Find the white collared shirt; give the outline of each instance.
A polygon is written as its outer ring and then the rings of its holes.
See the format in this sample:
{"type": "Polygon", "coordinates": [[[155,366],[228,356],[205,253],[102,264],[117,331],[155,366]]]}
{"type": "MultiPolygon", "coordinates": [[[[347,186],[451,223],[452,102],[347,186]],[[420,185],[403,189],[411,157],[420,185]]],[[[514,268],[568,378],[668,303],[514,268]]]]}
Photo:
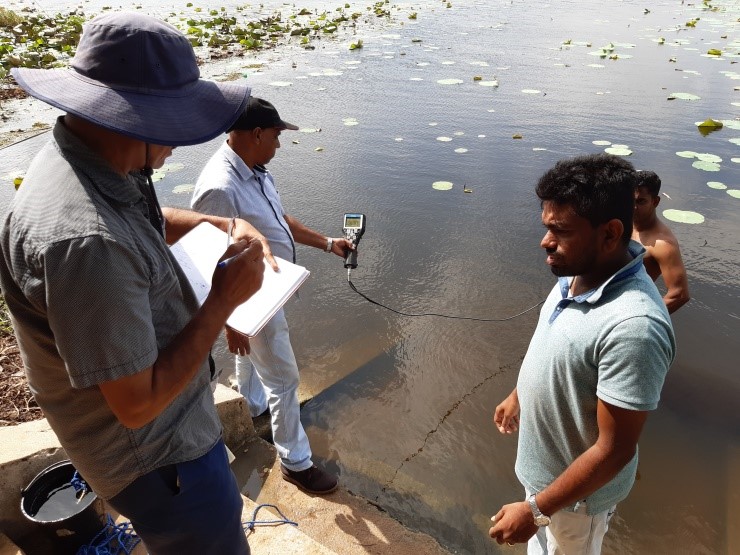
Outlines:
{"type": "Polygon", "coordinates": [[[264,168],[255,167],[253,172],[225,141],[219,149],[210,159],[199,176],[191,201],[191,208],[199,212],[225,217],[238,217],[246,220],[260,231],[267,239],[273,254],[289,261],[295,261],[294,240],[284,216],[285,214],[272,175],[264,168]]]}

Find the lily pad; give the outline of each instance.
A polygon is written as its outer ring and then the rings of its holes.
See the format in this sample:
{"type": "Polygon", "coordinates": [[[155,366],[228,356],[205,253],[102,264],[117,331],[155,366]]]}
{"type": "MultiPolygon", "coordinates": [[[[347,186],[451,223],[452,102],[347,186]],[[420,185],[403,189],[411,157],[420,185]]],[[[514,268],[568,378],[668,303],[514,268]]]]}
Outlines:
{"type": "Polygon", "coordinates": [[[494,80],[488,81],[484,81],[480,80],[482,81],[478,81],[479,86],[492,87],[498,87],[499,85],[498,81],[494,80]]]}
{"type": "Polygon", "coordinates": [[[723,127],[723,122],[715,120],[709,118],[702,122],[696,122],[697,127],[701,128],[712,129],[719,129],[723,127]]]}
{"type": "Polygon", "coordinates": [[[700,96],[688,93],[674,92],[676,93],[672,93],[668,96],[668,100],[678,99],[691,101],[698,100],[701,98],[700,96]]]}
{"type": "Polygon", "coordinates": [[[602,140],[595,140],[591,143],[597,146],[608,146],[612,144],[610,141],[602,140]]]}
{"type": "Polygon", "coordinates": [[[455,153],[459,153],[460,154],[468,152],[468,149],[466,148],[458,148],[454,150],[455,153]]]}
{"type": "Polygon", "coordinates": [[[705,171],[713,172],[720,171],[720,167],[719,164],[713,162],[709,162],[698,160],[691,164],[695,168],[705,171]]]}
{"type": "Polygon", "coordinates": [[[355,126],[359,124],[359,122],[354,118],[349,117],[347,118],[343,118],[343,122],[345,126],[355,126]]]}
{"type": "Polygon", "coordinates": [[[522,89],[522,91],[521,92],[525,94],[541,94],[541,92],[540,90],[530,89],[522,89]]]}
{"type": "Polygon", "coordinates": [[[740,199],[740,189],[729,189],[726,191],[728,195],[733,196],[731,197],[736,198],[740,199]]]}
{"type": "Polygon", "coordinates": [[[722,120],[719,122],[729,129],[740,130],[740,120],[722,120]]]}
{"type": "Polygon", "coordinates": [[[720,182],[714,181],[710,181],[706,183],[710,188],[719,190],[723,190],[728,189],[726,185],[720,182]]]}
{"type": "Polygon", "coordinates": [[[740,138],[733,138],[729,139],[729,142],[734,143],[732,144],[739,145],[740,147],[740,138]]]}
{"type": "Polygon", "coordinates": [[[195,186],[194,184],[182,184],[173,188],[172,192],[176,194],[181,194],[190,193],[194,190],[195,186]]]}
{"type": "Polygon", "coordinates": [[[719,163],[722,162],[722,158],[716,155],[707,153],[700,153],[696,155],[696,158],[702,161],[715,163],[719,163]]]}
{"type": "Polygon", "coordinates": [[[452,182],[444,181],[437,181],[432,184],[433,188],[437,190],[443,191],[450,190],[454,187],[452,182]]]}
{"type": "Polygon", "coordinates": [[[451,85],[462,84],[464,80],[451,78],[452,79],[442,79],[437,81],[438,84],[445,85],[451,85]]]}
{"type": "Polygon", "coordinates": [[[437,140],[441,142],[448,142],[452,141],[452,138],[445,136],[439,136],[441,137],[437,137],[437,140]]]}
{"type": "Polygon", "coordinates": [[[663,217],[674,222],[692,224],[699,224],[703,223],[705,219],[704,216],[696,212],[671,209],[663,210],[663,217]]]}
{"type": "Polygon", "coordinates": [[[620,156],[628,156],[634,152],[628,148],[619,148],[615,146],[607,147],[604,151],[609,154],[620,156]]]}
{"type": "Polygon", "coordinates": [[[731,157],[731,162],[735,163],[739,163],[740,165],[740,157],[733,157],[732,159],[731,157]]]}
{"type": "Polygon", "coordinates": [[[697,153],[693,151],[678,151],[680,152],[676,152],[676,155],[680,157],[687,158],[694,158],[698,156],[698,153],[697,153]]]}

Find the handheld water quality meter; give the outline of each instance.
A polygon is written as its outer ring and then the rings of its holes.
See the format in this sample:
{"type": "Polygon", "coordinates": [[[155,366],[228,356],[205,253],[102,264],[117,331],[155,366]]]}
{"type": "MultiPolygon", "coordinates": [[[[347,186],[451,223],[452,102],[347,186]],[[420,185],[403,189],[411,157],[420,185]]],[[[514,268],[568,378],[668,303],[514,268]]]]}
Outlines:
{"type": "Polygon", "coordinates": [[[349,250],[345,258],[344,267],[349,269],[353,269],[357,267],[357,247],[366,228],[366,215],[358,213],[345,213],[343,221],[343,232],[346,239],[354,244],[355,250],[349,250]]]}

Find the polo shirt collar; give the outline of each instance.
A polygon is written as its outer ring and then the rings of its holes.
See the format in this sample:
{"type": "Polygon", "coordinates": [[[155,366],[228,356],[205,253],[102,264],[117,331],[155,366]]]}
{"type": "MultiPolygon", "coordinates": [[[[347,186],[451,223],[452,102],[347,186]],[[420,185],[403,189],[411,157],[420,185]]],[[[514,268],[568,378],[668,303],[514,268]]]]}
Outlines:
{"type": "Polygon", "coordinates": [[[574,297],[569,297],[569,291],[574,277],[560,277],[558,281],[561,293],[563,299],[569,299],[575,302],[581,303],[586,302],[590,304],[595,304],[600,300],[607,287],[638,272],[642,266],[644,257],[646,250],[640,243],[631,239],[628,245],[628,250],[633,259],[627,264],[598,287],[574,297]]]}
{"type": "Polygon", "coordinates": [[[560,277],[558,280],[561,296],[561,300],[557,303],[549,318],[549,323],[552,323],[562,312],[566,307],[572,303],[587,303],[594,306],[601,298],[605,290],[611,285],[629,277],[640,271],[643,265],[643,258],[646,251],[644,247],[638,242],[630,239],[628,250],[633,259],[627,264],[598,287],[574,297],[569,296],[570,287],[574,277],[560,277]]]}
{"type": "Polygon", "coordinates": [[[98,190],[103,195],[121,204],[130,205],[138,202],[144,198],[143,194],[140,188],[145,181],[144,177],[131,173],[124,177],[115,171],[106,160],[91,149],[65,126],[63,122],[63,116],[60,116],[53,130],[53,136],[64,158],[79,171],[83,173],[98,190]]]}

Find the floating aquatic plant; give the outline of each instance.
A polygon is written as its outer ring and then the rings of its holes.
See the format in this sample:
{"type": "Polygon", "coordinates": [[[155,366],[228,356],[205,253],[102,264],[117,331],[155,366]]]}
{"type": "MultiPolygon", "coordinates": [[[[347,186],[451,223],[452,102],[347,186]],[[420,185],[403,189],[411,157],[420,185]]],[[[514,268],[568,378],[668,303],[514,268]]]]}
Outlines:
{"type": "Polygon", "coordinates": [[[444,191],[453,189],[453,183],[448,181],[437,181],[432,184],[432,187],[436,190],[444,191]]]}
{"type": "Polygon", "coordinates": [[[720,171],[720,166],[718,163],[699,160],[692,163],[692,167],[705,171],[712,172],[720,171]]]}
{"type": "Polygon", "coordinates": [[[671,100],[677,99],[693,101],[694,100],[698,100],[701,98],[700,96],[688,93],[677,92],[675,93],[671,93],[666,99],[671,100]]]}
{"type": "Polygon", "coordinates": [[[694,211],[687,211],[672,209],[663,210],[663,217],[674,222],[692,224],[702,224],[705,220],[704,216],[694,211]]]}

